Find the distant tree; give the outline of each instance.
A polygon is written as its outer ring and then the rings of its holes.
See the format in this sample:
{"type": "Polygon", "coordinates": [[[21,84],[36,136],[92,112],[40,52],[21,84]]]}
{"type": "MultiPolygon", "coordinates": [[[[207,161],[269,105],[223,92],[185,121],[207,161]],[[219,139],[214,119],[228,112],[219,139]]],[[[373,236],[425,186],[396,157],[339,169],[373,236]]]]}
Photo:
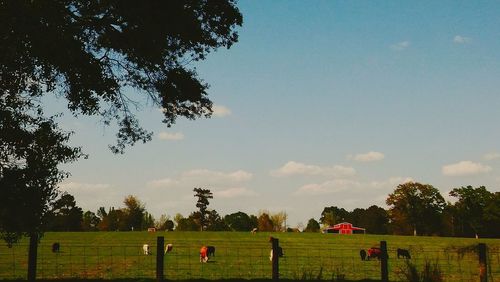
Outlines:
{"type": "Polygon", "coordinates": [[[176,216],[176,220],[177,224],[175,230],[176,231],[197,231],[199,230],[199,226],[195,220],[194,218],[195,218],[193,214],[192,214],[187,218],[185,218],[181,216],[179,217],[176,216]]]}
{"type": "Polygon", "coordinates": [[[155,226],[155,220],[152,214],[148,213],[149,212],[144,212],[143,220],[142,221],[141,230],[147,230],[147,229],[155,226]]]}
{"type": "Polygon", "coordinates": [[[268,213],[264,212],[263,212],[259,215],[258,220],[258,230],[261,231],[268,231],[270,232],[274,230],[274,225],[268,213]]]}
{"type": "Polygon", "coordinates": [[[314,219],[315,218],[310,218],[312,219],[309,219],[308,223],[305,229],[304,228],[304,232],[319,232],[320,228],[319,222],[314,219]]]}
{"type": "Polygon", "coordinates": [[[212,199],[213,198],[213,194],[212,193],[209,189],[195,188],[193,190],[195,193],[194,197],[198,198],[196,205],[196,206],[199,210],[198,218],[200,227],[200,230],[203,231],[207,226],[207,219],[208,213],[207,208],[209,204],[209,203],[208,199],[212,199]]]}
{"type": "MultiPolygon", "coordinates": [[[[138,231],[143,229],[143,224],[145,217],[145,207],[143,203],[135,196],[130,195],[124,198],[123,204],[125,204],[125,208],[123,211],[125,214],[127,228],[125,229],[129,230],[133,229],[138,231]]],[[[152,222],[148,222],[149,225],[152,222]]]]}
{"type": "Polygon", "coordinates": [[[486,234],[490,237],[496,238],[500,238],[500,192],[495,192],[492,197],[485,209],[485,221],[487,222],[488,230],[488,234],[486,234]]]}
{"type": "Polygon", "coordinates": [[[74,197],[66,192],[61,195],[59,199],[55,201],[50,212],[49,220],[50,220],[49,226],[50,230],[57,231],[78,231],[82,230],[83,212],[81,208],[77,206],[74,197]]]}
{"type": "Polygon", "coordinates": [[[487,234],[489,225],[486,218],[487,208],[494,198],[494,194],[490,192],[483,186],[475,188],[471,186],[467,186],[465,187],[455,188],[448,194],[453,197],[454,197],[458,200],[454,205],[457,217],[455,219],[460,227],[460,231],[462,235],[468,236],[472,235],[476,237],[482,236],[487,234]]]}
{"type": "Polygon", "coordinates": [[[250,231],[254,228],[258,226],[252,222],[251,217],[249,216],[245,213],[240,211],[240,212],[233,213],[225,216],[224,218],[224,222],[228,225],[231,230],[236,231],[250,231]]]}
{"type": "Polygon", "coordinates": [[[347,220],[349,213],[345,209],[336,207],[337,206],[331,206],[329,207],[325,207],[322,212],[321,214],[320,221],[325,227],[332,226],[343,221],[347,220]]]}
{"type": "Polygon", "coordinates": [[[162,214],[159,219],[155,221],[154,225],[156,229],[157,230],[161,230],[163,231],[167,229],[166,225],[168,220],[170,220],[170,216],[168,216],[164,214],[162,214]]]}
{"type": "Polygon", "coordinates": [[[286,231],[286,227],[285,225],[287,217],[287,216],[286,212],[282,211],[280,212],[270,214],[271,221],[273,222],[274,231],[277,232],[282,232],[286,231]]]}
{"type": "Polygon", "coordinates": [[[371,205],[368,209],[358,208],[354,209],[351,213],[350,218],[352,223],[356,226],[360,227],[365,228],[367,233],[374,234],[388,234],[388,230],[389,218],[388,212],[384,209],[375,205],[371,205]]]}
{"type": "Polygon", "coordinates": [[[168,218],[165,222],[165,230],[168,231],[173,231],[175,226],[173,221],[169,219],[168,218]]]}
{"type": "Polygon", "coordinates": [[[442,212],[446,205],[444,199],[437,189],[431,185],[414,182],[408,182],[403,184],[398,185],[394,192],[388,195],[386,202],[389,207],[389,215],[396,232],[406,234],[413,232],[414,235],[420,234],[427,235],[438,234],[440,227],[442,212]]]}
{"type": "Polygon", "coordinates": [[[228,226],[224,221],[220,215],[214,210],[212,210],[208,212],[207,225],[207,231],[226,231],[230,230],[228,226]]]}
{"type": "Polygon", "coordinates": [[[85,231],[96,231],[98,230],[97,227],[100,221],[100,218],[94,213],[90,211],[86,211],[83,215],[82,229],[85,231]]]}
{"type": "Polygon", "coordinates": [[[126,215],[124,211],[120,209],[116,209],[113,207],[111,207],[106,214],[106,216],[102,219],[98,225],[98,229],[101,231],[126,231],[130,230],[128,226],[128,221],[126,215]]]}

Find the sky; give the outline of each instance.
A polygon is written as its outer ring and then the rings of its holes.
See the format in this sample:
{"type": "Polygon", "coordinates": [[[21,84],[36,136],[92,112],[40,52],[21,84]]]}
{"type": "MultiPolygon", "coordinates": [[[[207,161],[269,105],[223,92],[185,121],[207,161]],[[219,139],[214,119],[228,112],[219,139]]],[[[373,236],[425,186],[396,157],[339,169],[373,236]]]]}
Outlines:
{"type": "MultiPolygon", "coordinates": [[[[187,216],[196,209],[193,187],[208,188],[215,194],[208,207],[224,215],[239,211],[254,214],[264,211],[288,213],[288,226],[305,225],[310,218],[318,219],[324,207],[337,206],[349,210],[377,205],[386,208],[385,199],[401,182],[414,181],[433,185],[449,200],[448,192],[455,187],[485,185],[489,191],[500,191],[500,16],[500,1],[247,1],[237,4],[244,18],[243,26],[238,29],[239,41],[230,49],[221,49],[209,55],[207,59],[192,66],[210,87],[209,94],[215,106],[213,118],[192,121],[181,119],[170,129],[161,123],[161,110],[146,104],[137,113],[144,128],[154,131],[153,141],[127,148],[125,155],[113,155],[107,146],[115,141],[116,128],[103,126],[97,118],[73,117],[66,113],[60,121],[64,129],[75,131],[71,143],[82,147],[90,157],[62,167],[72,175],[60,185],[61,190],[71,193],[84,210],[96,211],[100,206],[121,208],[126,195],[136,195],[157,219],[163,213],[172,217],[177,213],[187,216]]],[[[64,100],[50,105],[54,112],[64,112],[64,100]]]]}

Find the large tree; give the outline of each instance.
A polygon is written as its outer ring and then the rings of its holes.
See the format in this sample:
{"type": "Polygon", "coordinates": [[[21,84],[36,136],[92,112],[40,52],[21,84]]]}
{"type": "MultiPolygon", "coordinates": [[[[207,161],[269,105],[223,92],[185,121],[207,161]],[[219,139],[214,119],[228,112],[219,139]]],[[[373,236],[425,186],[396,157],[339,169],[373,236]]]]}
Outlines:
{"type": "MultiPolygon", "coordinates": [[[[489,219],[487,214],[496,214],[489,212],[494,205],[490,205],[494,200],[494,194],[490,192],[483,186],[475,188],[471,186],[467,186],[465,187],[455,188],[448,194],[451,196],[457,198],[457,202],[453,206],[455,213],[454,222],[458,227],[459,234],[463,236],[469,236],[474,235],[475,237],[487,235],[490,224],[496,220],[491,221],[491,215],[489,219]]],[[[499,224],[498,220],[496,223],[499,224]]]]}
{"type": "Polygon", "coordinates": [[[252,229],[257,227],[249,215],[245,213],[240,211],[240,212],[233,213],[225,216],[224,218],[224,222],[228,225],[231,230],[236,231],[251,231],[252,229]]]}
{"type": "Polygon", "coordinates": [[[198,198],[196,205],[196,206],[199,210],[195,213],[195,219],[196,217],[199,224],[201,232],[202,231],[207,228],[208,215],[209,213],[207,210],[209,203],[209,199],[213,199],[213,194],[209,189],[197,188],[192,189],[195,193],[194,197],[198,198]]]}
{"type": "MultiPolygon", "coordinates": [[[[145,206],[136,196],[130,195],[124,198],[124,203],[125,207],[122,211],[125,213],[127,229],[130,230],[143,230],[143,223],[145,220],[145,206]]],[[[150,223],[148,221],[148,226],[150,223]]]]}
{"type": "Polygon", "coordinates": [[[78,231],[82,230],[83,216],[83,212],[81,208],[77,206],[74,198],[71,194],[64,192],[60,197],[53,205],[50,213],[48,226],[50,230],[57,231],[78,231]]]}
{"type": "Polygon", "coordinates": [[[409,234],[413,231],[414,235],[420,234],[427,235],[435,234],[439,232],[442,212],[446,204],[444,199],[438,189],[428,184],[423,184],[416,182],[409,182],[398,185],[394,192],[388,195],[386,202],[389,207],[389,215],[396,233],[409,234]]]}

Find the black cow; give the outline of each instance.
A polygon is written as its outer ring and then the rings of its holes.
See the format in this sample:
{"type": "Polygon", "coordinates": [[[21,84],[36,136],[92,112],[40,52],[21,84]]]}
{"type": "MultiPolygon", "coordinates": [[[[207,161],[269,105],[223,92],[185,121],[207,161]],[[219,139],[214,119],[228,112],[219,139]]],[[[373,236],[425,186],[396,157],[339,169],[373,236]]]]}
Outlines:
{"type": "Polygon", "coordinates": [[[359,253],[362,261],[366,260],[367,253],[366,252],[363,248],[359,253]]]}
{"type": "Polygon", "coordinates": [[[60,250],[60,243],[58,242],[56,242],[52,244],[52,252],[54,253],[58,253],[60,250]]]}
{"type": "Polygon", "coordinates": [[[405,249],[402,249],[398,248],[397,250],[397,254],[398,260],[401,256],[402,257],[406,259],[411,259],[411,256],[409,250],[405,249]]]}
{"type": "Polygon", "coordinates": [[[207,255],[208,257],[215,256],[215,247],[213,246],[207,246],[207,255]]]}

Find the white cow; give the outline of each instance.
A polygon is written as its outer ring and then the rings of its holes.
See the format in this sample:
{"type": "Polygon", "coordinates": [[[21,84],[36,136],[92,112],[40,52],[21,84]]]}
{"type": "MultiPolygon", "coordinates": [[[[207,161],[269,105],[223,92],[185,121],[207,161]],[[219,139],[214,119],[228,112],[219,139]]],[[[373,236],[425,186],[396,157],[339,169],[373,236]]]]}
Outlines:
{"type": "Polygon", "coordinates": [[[148,244],[144,244],[143,247],[143,254],[145,255],[149,255],[151,254],[149,245],[148,244]]]}
{"type": "Polygon", "coordinates": [[[165,254],[166,254],[172,251],[173,247],[173,245],[171,244],[167,244],[165,247],[165,254]]]}

